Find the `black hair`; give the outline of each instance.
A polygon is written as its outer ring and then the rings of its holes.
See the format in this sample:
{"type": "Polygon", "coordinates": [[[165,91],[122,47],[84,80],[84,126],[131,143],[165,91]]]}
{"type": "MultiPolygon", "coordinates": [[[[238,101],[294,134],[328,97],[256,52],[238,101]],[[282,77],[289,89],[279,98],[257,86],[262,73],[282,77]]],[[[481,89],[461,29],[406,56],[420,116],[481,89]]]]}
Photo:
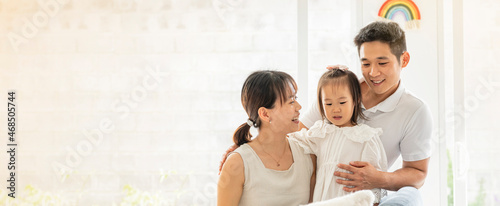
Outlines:
{"type": "Polygon", "coordinates": [[[323,119],[327,118],[326,117],[324,111],[322,97],[322,88],[327,84],[333,84],[340,85],[340,84],[348,86],[350,92],[352,96],[354,104],[354,108],[352,116],[350,121],[353,125],[357,125],[358,118],[367,119],[363,114],[361,109],[362,97],[361,93],[360,84],[355,74],[348,70],[337,69],[333,69],[324,73],[321,77],[318,83],[317,93],[319,108],[323,119]]]}
{"type": "Polygon", "coordinates": [[[392,54],[396,56],[398,63],[400,63],[400,57],[403,53],[407,51],[405,33],[396,22],[391,22],[377,21],[369,24],[360,30],[356,37],[354,38],[354,42],[357,47],[359,55],[361,45],[366,42],[380,41],[380,42],[389,44],[390,49],[392,54]]]}

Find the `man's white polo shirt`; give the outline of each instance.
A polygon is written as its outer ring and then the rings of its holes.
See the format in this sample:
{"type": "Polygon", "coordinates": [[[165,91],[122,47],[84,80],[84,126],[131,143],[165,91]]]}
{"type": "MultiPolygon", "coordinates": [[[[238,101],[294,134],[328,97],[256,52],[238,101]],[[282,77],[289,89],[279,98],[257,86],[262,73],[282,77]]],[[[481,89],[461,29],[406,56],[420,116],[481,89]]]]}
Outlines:
{"type": "MultiPolygon", "coordinates": [[[[369,120],[364,120],[360,119],[357,123],[363,123],[375,128],[382,128],[383,133],[380,137],[387,155],[388,166],[391,167],[401,153],[403,161],[416,161],[425,159],[431,156],[431,148],[432,116],[429,108],[424,102],[405,89],[401,81],[398,89],[390,96],[386,100],[367,110],[362,106],[363,113],[369,120]]],[[[308,128],[312,126],[314,122],[321,119],[321,115],[319,110],[317,101],[316,101],[301,118],[301,122],[308,128]]]]}

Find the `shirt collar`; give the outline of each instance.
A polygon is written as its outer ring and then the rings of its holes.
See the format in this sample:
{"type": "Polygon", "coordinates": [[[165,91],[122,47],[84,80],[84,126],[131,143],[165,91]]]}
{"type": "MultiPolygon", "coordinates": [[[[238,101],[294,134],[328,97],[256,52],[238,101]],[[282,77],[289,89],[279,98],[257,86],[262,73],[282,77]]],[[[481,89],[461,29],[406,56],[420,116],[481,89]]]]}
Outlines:
{"type": "MultiPolygon", "coordinates": [[[[399,85],[396,91],[386,99],[375,106],[366,111],[375,112],[379,110],[383,112],[390,112],[394,110],[399,102],[399,101],[405,90],[405,88],[401,80],[400,79],[399,85]]],[[[366,109],[362,103],[362,109],[365,110],[367,110],[366,109]]]]}

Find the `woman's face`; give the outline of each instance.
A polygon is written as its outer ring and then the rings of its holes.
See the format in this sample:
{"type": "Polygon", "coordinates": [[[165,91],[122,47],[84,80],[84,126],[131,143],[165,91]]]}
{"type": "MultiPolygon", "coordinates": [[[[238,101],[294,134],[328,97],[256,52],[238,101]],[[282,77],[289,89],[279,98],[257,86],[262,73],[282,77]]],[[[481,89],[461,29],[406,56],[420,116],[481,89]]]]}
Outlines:
{"type": "Polygon", "coordinates": [[[288,134],[299,130],[299,115],[300,115],[299,111],[302,107],[297,101],[296,92],[292,91],[287,97],[286,102],[285,100],[282,104],[279,99],[275,102],[275,106],[272,110],[271,108],[270,119],[271,122],[270,127],[273,131],[288,134]]]}
{"type": "Polygon", "coordinates": [[[322,97],[322,102],[325,116],[331,123],[339,127],[349,126],[353,126],[351,122],[351,118],[353,114],[354,109],[354,105],[353,98],[347,85],[337,85],[327,84],[322,87],[321,93],[322,97]]]}

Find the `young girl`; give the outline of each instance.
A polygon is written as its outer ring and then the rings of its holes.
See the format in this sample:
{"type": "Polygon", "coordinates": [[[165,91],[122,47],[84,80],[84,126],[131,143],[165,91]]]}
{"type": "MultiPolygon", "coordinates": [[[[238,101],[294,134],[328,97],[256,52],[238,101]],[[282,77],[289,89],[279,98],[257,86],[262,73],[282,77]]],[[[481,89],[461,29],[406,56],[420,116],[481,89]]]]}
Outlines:
{"type": "MultiPolygon", "coordinates": [[[[360,85],[355,74],[348,70],[334,69],[323,74],[318,83],[318,100],[320,111],[323,119],[316,122],[309,130],[303,129],[301,131],[290,134],[289,139],[296,142],[303,147],[306,153],[316,154],[317,158],[316,181],[313,198],[313,201],[318,201],[331,199],[349,194],[343,190],[344,186],[336,182],[337,177],[334,176],[334,171],[349,172],[336,166],[340,163],[347,164],[351,161],[363,161],[371,163],[377,169],[383,171],[387,171],[387,158],[381,141],[379,137],[383,131],[379,128],[372,128],[364,124],[357,123],[358,118],[364,118],[361,109],[361,94],[360,85]]],[[[372,190],[375,196],[375,203],[379,203],[380,199],[385,195],[385,190],[377,189],[372,190]]]]}

